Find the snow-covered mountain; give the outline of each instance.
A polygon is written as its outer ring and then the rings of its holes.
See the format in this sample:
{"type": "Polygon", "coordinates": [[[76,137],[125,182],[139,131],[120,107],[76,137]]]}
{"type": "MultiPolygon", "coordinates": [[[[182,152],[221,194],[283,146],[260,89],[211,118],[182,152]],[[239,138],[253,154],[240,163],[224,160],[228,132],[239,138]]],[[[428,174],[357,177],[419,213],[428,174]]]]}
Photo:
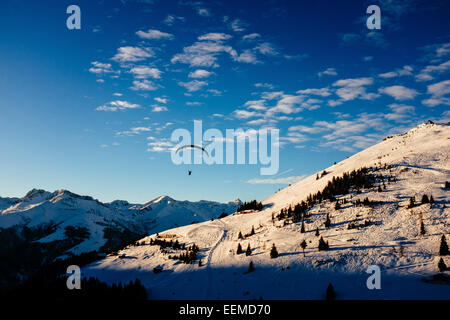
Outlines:
{"type": "MultiPolygon", "coordinates": [[[[323,299],[329,282],[333,284],[339,299],[403,299],[407,298],[436,299],[450,299],[450,288],[448,280],[436,280],[431,277],[438,272],[439,246],[443,234],[450,243],[450,230],[449,189],[444,188],[446,181],[450,181],[450,126],[427,123],[412,129],[405,134],[389,137],[379,143],[276,193],[263,201],[264,209],[258,213],[236,214],[220,219],[168,230],[158,236],[154,234],[142,239],[139,246],[130,246],[119,252],[118,256],[109,256],[82,269],[85,276],[95,276],[107,282],[128,281],[138,277],[149,290],[149,297],[159,299],[317,299],[323,299]],[[373,183],[352,187],[344,194],[335,195],[338,205],[334,199],[311,203],[302,219],[296,222],[278,216],[281,211],[308,199],[309,194],[325,193],[327,185],[345,174],[364,167],[368,169],[365,174],[373,183]],[[197,256],[203,263],[187,264],[172,258],[184,251],[153,245],[156,239],[162,241],[165,236],[188,247],[195,243],[199,248],[197,256]],[[365,272],[370,265],[378,265],[381,270],[381,290],[369,290],[365,283],[370,274],[365,272]],[[320,236],[330,245],[328,250],[317,250],[320,236]],[[251,256],[236,253],[239,243],[244,251],[250,246],[251,256]],[[424,194],[434,199],[434,203],[420,204],[424,194]],[[280,256],[272,259],[269,253],[274,244],[280,256]],[[323,225],[328,214],[331,224],[328,229],[323,225]],[[415,205],[409,206],[411,196],[416,198],[415,205]],[[251,261],[255,270],[247,273],[251,261]],[[255,233],[247,236],[253,226],[255,233]],[[306,246],[304,251],[301,245],[304,239],[306,246]],[[241,232],[245,239],[238,239],[241,232]],[[302,220],[305,230],[302,234],[302,220]]],[[[442,259],[450,266],[449,255],[442,259]]],[[[449,275],[449,270],[442,273],[449,275]]]]}
{"type": "Polygon", "coordinates": [[[78,243],[68,251],[77,254],[83,252],[102,249],[110,241],[114,242],[113,237],[125,232],[144,235],[162,231],[170,228],[217,218],[222,212],[231,213],[242,203],[238,200],[227,203],[221,203],[210,201],[191,202],[187,201],[178,201],[164,195],[144,204],[131,204],[126,201],[117,200],[110,203],[103,203],[88,196],[81,196],[66,190],[60,190],[53,192],[33,189],[22,198],[0,198],[0,228],[21,227],[25,226],[32,229],[45,227],[47,231],[42,233],[43,237],[39,238],[37,242],[46,243],[61,240],[80,234],[78,243]]]}

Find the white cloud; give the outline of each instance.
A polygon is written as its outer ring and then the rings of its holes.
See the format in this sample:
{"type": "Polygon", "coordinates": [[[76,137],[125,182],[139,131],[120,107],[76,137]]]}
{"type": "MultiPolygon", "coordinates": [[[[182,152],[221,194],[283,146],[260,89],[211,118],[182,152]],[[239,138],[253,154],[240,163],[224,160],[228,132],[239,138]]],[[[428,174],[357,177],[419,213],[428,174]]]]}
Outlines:
{"type": "Polygon", "coordinates": [[[132,62],[141,61],[154,56],[154,51],[150,48],[144,48],[128,46],[124,46],[126,47],[122,47],[118,48],[118,51],[115,56],[111,59],[118,62],[132,62]]]}
{"type": "Polygon", "coordinates": [[[260,63],[254,53],[250,50],[246,50],[243,52],[238,56],[234,57],[234,60],[240,62],[247,63],[256,64],[260,63]]]}
{"type": "Polygon", "coordinates": [[[321,77],[324,75],[336,76],[337,74],[336,70],[334,69],[336,68],[327,68],[326,70],[319,72],[318,71],[318,76],[321,77]]]}
{"type": "Polygon", "coordinates": [[[153,105],[152,108],[152,112],[161,112],[168,111],[168,108],[164,106],[153,105]]]}
{"type": "Polygon", "coordinates": [[[168,101],[168,99],[167,98],[155,97],[154,100],[160,103],[166,104],[168,101]]]}
{"type": "Polygon", "coordinates": [[[162,139],[158,140],[154,137],[148,137],[147,139],[152,142],[148,142],[148,146],[147,151],[150,152],[169,152],[173,150],[174,146],[174,145],[170,140],[166,139],[162,139]]]}
{"type": "Polygon", "coordinates": [[[379,74],[378,76],[382,78],[391,78],[403,76],[407,76],[412,75],[413,68],[411,66],[405,65],[404,67],[400,69],[396,69],[395,71],[391,71],[386,73],[379,74]]]}
{"type": "Polygon", "coordinates": [[[165,24],[169,26],[172,26],[176,21],[180,21],[184,22],[186,18],[178,16],[169,14],[163,22],[165,24]]]}
{"type": "Polygon", "coordinates": [[[354,100],[354,99],[358,98],[366,100],[371,100],[379,96],[373,93],[367,93],[365,86],[371,85],[373,82],[373,78],[363,77],[364,78],[343,79],[336,81],[333,86],[341,87],[336,90],[336,94],[344,101],[354,100]]]}
{"type": "Polygon", "coordinates": [[[235,117],[239,119],[248,119],[248,118],[260,115],[257,112],[245,110],[236,110],[233,112],[235,117]]]}
{"type": "Polygon", "coordinates": [[[276,106],[271,108],[267,111],[267,116],[272,116],[276,113],[291,114],[296,113],[301,111],[301,108],[298,106],[304,101],[304,97],[302,96],[290,95],[286,94],[282,96],[280,100],[279,99],[276,106]]]}
{"type": "Polygon", "coordinates": [[[431,96],[431,97],[422,101],[422,105],[423,104],[427,106],[432,107],[439,105],[450,105],[450,98],[446,97],[446,95],[450,94],[450,80],[446,80],[430,85],[428,85],[427,90],[428,94],[432,95],[431,96]]]}
{"type": "Polygon", "coordinates": [[[232,36],[224,33],[209,33],[198,37],[198,40],[202,41],[206,40],[217,41],[227,40],[231,38],[232,38],[232,36]]]}
{"type": "Polygon", "coordinates": [[[172,39],[174,36],[171,34],[159,31],[160,30],[150,29],[146,32],[142,31],[141,30],[136,32],[136,35],[143,39],[172,39]]]}
{"type": "Polygon", "coordinates": [[[140,79],[150,78],[149,77],[156,79],[159,79],[162,72],[158,69],[145,66],[137,66],[132,68],[129,72],[135,76],[135,78],[140,79]]]}
{"type": "Polygon", "coordinates": [[[245,35],[241,38],[244,40],[252,40],[260,37],[262,36],[258,33],[253,33],[245,35]]]}
{"type": "Polygon", "coordinates": [[[197,91],[201,89],[208,84],[206,81],[192,80],[194,81],[184,82],[178,82],[179,85],[186,88],[189,92],[193,92],[197,91]]]}
{"type": "Polygon", "coordinates": [[[415,110],[414,106],[405,105],[399,104],[391,104],[390,103],[389,108],[394,112],[385,114],[386,119],[398,122],[407,122],[411,119],[414,114],[415,110]]]}
{"type": "Polygon", "coordinates": [[[239,19],[236,19],[232,21],[230,25],[233,31],[237,32],[241,32],[246,30],[245,26],[247,25],[239,19]]]}
{"type": "Polygon", "coordinates": [[[255,47],[254,49],[264,55],[277,55],[278,53],[278,52],[271,43],[265,42],[264,42],[255,47]]]}
{"type": "Polygon", "coordinates": [[[438,65],[429,65],[422,69],[419,74],[416,75],[416,81],[429,81],[434,79],[433,74],[440,74],[446,72],[450,70],[450,60],[447,61],[442,63],[438,65]]]}
{"type": "Polygon", "coordinates": [[[263,88],[271,90],[275,89],[274,88],[274,86],[272,84],[268,83],[255,83],[254,86],[258,88],[263,88]]]}
{"type": "Polygon", "coordinates": [[[131,109],[135,109],[140,108],[142,107],[138,104],[134,104],[126,101],[120,100],[115,100],[103,105],[96,108],[97,111],[113,111],[131,109]]]}
{"type": "Polygon", "coordinates": [[[316,95],[324,97],[330,96],[331,94],[329,88],[323,88],[317,89],[313,88],[309,88],[307,89],[299,90],[295,93],[307,95],[316,95]]]}
{"type": "Polygon", "coordinates": [[[223,93],[219,90],[215,89],[209,89],[206,91],[214,95],[215,96],[221,96],[222,94],[223,93]]]}
{"type": "Polygon", "coordinates": [[[188,64],[192,67],[217,67],[217,56],[221,53],[229,53],[232,57],[236,57],[237,55],[236,51],[230,46],[223,45],[222,43],[215,41],[197,41],[193,45],[183,48],[183,53],[176,54],[171,60],[172,63],[181,63],[188,64]]]}
{"type": "Polygon", "coordinates": [[[138,91],[142,90],[147,91],[153,91],[158,89],[158,86],[153,83],[152,81],[146,80],[137,80],[133,81],[133,86],[130,88],[133,90],[138,91]]]}
{"type": "Polygon", "coordinates": [[[194,71],[189,73],[188,77],[193,78],[206,78],[213,74],[214,73],[206,70],[200,69],[198,69],[194,71]]]}
{"type": "Polygon", "coordinates": [[[268,108],[265,105],[265,100],[251,100],[253,101],[248,101],[243,105],[249,109],[258,110],[256,111],[265,110],[268,108]]]}
{"type": "Polygon", "coordinates": [[[284,92],[282,91],[274,91],[272,92],[263,92],[262,94],[262,98],[266,100],[273,100],[278,98],[282,96],[283,96],[284,92]]]}
{"type": "Polygon", "coordinates": [[[309,127],[304,125],[295,125],[297,126],[292,126],[288,128],[289,133],[290,132],[293,132],[298,131],[306,133],[313,134],[319,133],[324,131],[328,129],[327,128],[322,126],[309,127]]]}
{"type": "Polygon", "coordinates": [[[446,95],[450,93],[450,80],[446,80],[428,86],[427,88],[427,92],[435,97],[440,97],[446,95]]]}
{"type": "Polygon", "coordinates": [[[417,90],[412,89],[399,85],[396,85],[388,87],[378,89],[380,93],[383,93],[388,95],[392,97],[396,100],[407,100],[414,99],[418,94],[417,90]]]}
{"type": "Polygon", "coordinates": [[[186,102],[186,105],[189,106],[199,106],[203,104],[200,102],[186,102]]]}
{"type": "Polygon", "coordinates": [[[89,67],[89,72],[96,74],[102,74],[109,73],[113,73],[112,67],[111,64],[107,63],[102,63],[95,61],[90,64],[94,65],[90,68],[89,67]]]}
{"type": "Polygon", "coordinates": [[[211,16],[211,14],[209,10],[204,8],[199,8],[197,11],[198,14],[203,17],[207,17],[211,16]]]}

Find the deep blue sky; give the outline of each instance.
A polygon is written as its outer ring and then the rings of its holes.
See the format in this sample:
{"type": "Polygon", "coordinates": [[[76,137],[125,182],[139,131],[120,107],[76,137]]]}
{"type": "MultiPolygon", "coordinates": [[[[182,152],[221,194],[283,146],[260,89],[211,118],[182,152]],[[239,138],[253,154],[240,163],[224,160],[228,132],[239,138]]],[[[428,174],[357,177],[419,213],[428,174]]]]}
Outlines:
{"type": "Polygon", "coordinates": [[[91,195],[103,201],[123,199],[133,202],[146,202],[164,193],[178,199],[228,201],[234,199],[263,199],[287,184],[313,173],[377,142],[389,134],[401,132],[425,120],[450,121],[450,6],[448,1],[183,1],[1,1],[0,9],[0,196],[22,196],[33,187],[54,190],[63,188],[78,193],[91,195]],[[276,176],[259,176],[259,165],[174,165],[170,159],[170,135],[175,128],[193,129],[193,120],[202,120],[204,129],[213,128],[279,128],[281,137],[280,170],[276,176]],[[381,30],[368,30],[366,26],[366,9],[372,3],[381,7],[381,30]],[[68,30],[66,9],[71,3],[81,7],[81,30],[68,30]]]}

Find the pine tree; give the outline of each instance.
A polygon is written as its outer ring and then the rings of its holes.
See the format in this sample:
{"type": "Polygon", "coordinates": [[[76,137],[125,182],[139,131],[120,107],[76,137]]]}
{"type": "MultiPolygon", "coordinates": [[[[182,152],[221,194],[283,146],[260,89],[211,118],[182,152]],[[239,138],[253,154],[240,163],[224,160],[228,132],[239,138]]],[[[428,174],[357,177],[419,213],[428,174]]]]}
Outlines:
{"type": "Polygon", "coordinates": [[[203,266],[202,261],[200,258],[198,265],[198,267],[202,267],[203,266]]]}
{"type": "Polygon", "coordinates": [[[320,235],[318,227],[316,229],[315,236],[318,237],[320,235]]]}
{"type": "Polygon", "coordinates": [[[236,254],[239,254],[243,253],[242,248],[239,242],[238,245],[237,249],[236,254]]]}
{"type": "Polygon", "coordinates": [[[250,233],[250,236],[255,234],[254,226],[253,225],[250,233]]]}
{"type": "Polygon", "coordinates": [[[238,237],[238,239],[243,239],[243,237],[241,232],[240,230],[238,237]]]}
{"type": "Polygon", "coordinates": [[[273,259],[278,257],[278,252],[275,245],[274,243],[270,252],[270,257],[273,259]]]}
{"type": "Polygon", "coordinates": [[[339,210],[341,207],[339,201],[336,201],[335,206],[335,210],[339,210]]]}
{"type": "Polygon", "coordinates": [[[378,190],[376,191],[381,192],[382,192],[382,190],[381,186],[378,186],[378,190]]]}
{"type": "Polygon", "coordinates": [[[448,181],[446,181],[445,184],[445,189],[450,189],[450,182],[448,181]]]}
{"type": "Polygon", "coordinates": [[[444,256],[449,255],[449,249],[448,245],[446,241],[445,235],[442,235],[441,240],[439,254],[440,256],[444,256]]]}
{"type": "Polygon", "coordinates": [[[430,204],[434,204],[435,203],[434,199],[432,195],[430,195],[430,199],[429,202],[430,204]]]}
{"type": "Polygon", "coordinates": [[[318,250],[321,251],[327,250],[329,249],[329,245],[328,242],[325,242],[322,236],[319,240],[318,250]]]}
{"type": "Polygon", "coordinates": [[[300,245],[301,246],[303,250],[304,256],[305,258],[305,250],[307,246],[307,244],[305,240],[303,240],[300,245]]]}
{"type": "Polygon", "coordinates": [[[423,204],[429,203],[430,201],[427,195],[425,193],[422,197],[421,202],[423,204]]]}
{"type": "Polygon", "coordinates": [[[438,263],[438,268],[440,272],[443,272],[447,270],[447,267],[443,259],[444,258],[440,258],[439,262],[438,263]]]}
{"type": "Polygon", "coordinates": [[[426,232],[425,229],[423,221],[421,221],[420,228],[420,233],[421,235],[425,235],[426,232]]]}
{"type": "Polygon", "coordinates": [[[250,256],[252,253],[250,246],[250,244],[248,244],[248,246],[246,250],[246,256],[250,256]]]}
{"type": "Polygon", "coordinates": [[[408,207],[409,208],[413,208],[415,204],[415,197],[413,196],[414,197],[410,197],[410,201],[408,207]]]}
{"type": "Polygon", "coordinates": [[[327,212],[326,220],[324,224],[326,228],[329,228],[331,225],[331,221],[328,213],[327,212]]]}
{"type": "Polygon", "coordinates": [[[334,300],[336,296],[336,295],[333,285],[332,286],[331,282],[327,288],[326,293],[326,300],[334,300]]]}
{"type": "Polygon", "coordinates": [[[302,221],[300,233],[305,233],[305,228],[304,221],[302,218],[302,221]]]}

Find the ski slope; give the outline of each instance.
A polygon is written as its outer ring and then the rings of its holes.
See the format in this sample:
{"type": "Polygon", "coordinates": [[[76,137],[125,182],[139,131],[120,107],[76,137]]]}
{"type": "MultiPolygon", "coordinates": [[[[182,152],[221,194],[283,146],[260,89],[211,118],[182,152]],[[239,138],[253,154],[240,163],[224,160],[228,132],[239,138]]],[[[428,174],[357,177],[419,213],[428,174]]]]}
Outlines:
{"type": "MultiPolygon", "coordinates": [[[[147,244],[157,236],[152,235],[142,239],[145,245],[128,247],[120,252],[83,268],[84,276],[95,276],[107,282],[128,281],[138,277],[148,289],[150,299],[323,299],[329,282],[333,284],[339,299],[450,299],[450,284],[426,283],[420,280],[437,273],[438,254],[440,237],[445,234],[450,243],[449,190],[444,189],[445,181],[450,181],[450,126],[429,123],[418,126],[404,134],[391,137],[326,169],[328,174],[317,180],[315,174],[276,193],[263,201],[265,208],[261,212],[248,214],[234,214],[225,218],[168,230],[159,236],[172,235],[181,243],[198,245],[200,249],[198,256],[204,265],[187,264],[171,259],[156,246],[147,244]],[[353,193],[345,197],[352,200],[367,198],[383,202],[373,208],[356,207],[349,202],[336,211],[333,204],[325,202],[313,207],[305,221],[306,233],[300,233],[300,223],[290,223],[284,226],[280,221],[272,222],[272,214],[306,199],[309,194],[322,190],[331,178],[361,167],[378,167],[381,174],[389,174],[396,178],[396,182],[386,183],[386,189],[381,192],[363,189],[361,194],[353,193]],[[374,263],[381,268],[381,290],[368,290],[366,284],[368,267],[374,263]],[[408,210],[407,205],[412,195],[419,203],[423,194],[432,195],[436,202],[433,206],[425,203],[408,210]],[[318,238],[314,235],[316,228],[331,247],[326,251],[317,251],[318,238]],[[349,222],[360,222],[370,218],[371,225],[365,228],[347,229],[349,222]],[[235,253],[239,242],[245,252],[249,243],[252,250],[251,256],[235,253]],[[238,240],[238,232],[249,233],[253,225],[256,234],[243,240],[238,240]],[[269,253],[274,243],[280,256],[271,260],[269,253]],[[328,230],[323,225],[327,211],[330,215],[332,224],[328,230]],[[246,274],[250,260],[254,263],[255,271],[246,274]],[[424,222],[426,233],[420,236],[420,221],[424,222]],[[152,272],[154,267],[163,267],[163,272],[156,274],[152,272]],[[308,243],[304,254],[300,244],[303,239],[308,243]]],[[[444,257],[446,264],[450,266],[450,257],[444,257]]]]}

